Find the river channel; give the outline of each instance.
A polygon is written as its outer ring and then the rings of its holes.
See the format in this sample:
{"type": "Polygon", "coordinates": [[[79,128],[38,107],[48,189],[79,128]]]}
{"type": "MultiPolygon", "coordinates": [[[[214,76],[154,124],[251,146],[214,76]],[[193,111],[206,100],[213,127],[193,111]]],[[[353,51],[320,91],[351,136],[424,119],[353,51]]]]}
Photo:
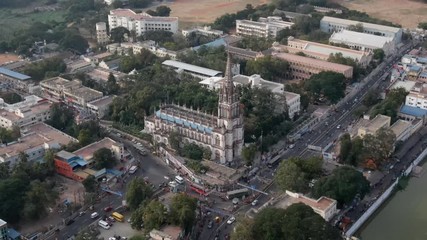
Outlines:
{"type": "Polygon", "coordinates": [[[405,189],[396,193],[386,202],[384,204],[364,227],[359,232],[359,237],[363,240],[427,240],[427,234],[427,164],[423,164],[423,173],[421,177],[411,177],[409,183],[405,189]]]}

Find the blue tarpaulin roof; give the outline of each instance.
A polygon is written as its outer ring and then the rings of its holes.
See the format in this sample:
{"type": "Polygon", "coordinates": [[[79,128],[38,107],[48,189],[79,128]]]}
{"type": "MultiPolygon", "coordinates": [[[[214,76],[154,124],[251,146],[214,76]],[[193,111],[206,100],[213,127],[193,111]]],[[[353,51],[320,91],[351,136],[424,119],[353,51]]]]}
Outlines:
{"type": "Polygon", "coordinates": [[[404,114],[412,116],[421,117],[427,115],[427,110],[419,108],[406,105],[405,105],[401,107],[400,111],[403,115],[404,114]]]}
{"type": "Polygon", "coordinates": [[[8,237],[13,240],[18,239],[20,239],[21,235],[21,234],[14,229],[12,228],[8,228],[7,231],[8,237]]]}
{"type": "Polygon", "coordinates": [[[198,50],[203,46],[215,48],[222,46],[226,46],[227,44],[223,38],[218,38],[220,39],[217,39],[211,42],[198,46],[191,48],[196,51],[198,50]]]}
{"type": "Polygon", "coordinates": [[[16,79],[22,80],[26,80],[31,79],[31,77],[17,72],[12,71],[8,69],[0,67],[0,74],[6,75],[7,76],[12,77],[16,79]]]}

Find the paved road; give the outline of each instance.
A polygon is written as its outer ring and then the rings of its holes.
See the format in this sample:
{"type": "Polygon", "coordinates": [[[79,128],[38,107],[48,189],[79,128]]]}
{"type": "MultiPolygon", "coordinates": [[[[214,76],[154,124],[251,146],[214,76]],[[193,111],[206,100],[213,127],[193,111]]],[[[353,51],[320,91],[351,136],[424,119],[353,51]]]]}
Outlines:
{"type": "MultiPolygon", "coordinates": [[[[167,180],[163,176],[173,176],[174,173],[163,161],[149,153],[145,156],[142,156],[133,145],[133,143],[114,134],[110,134],[109,137],[124,144],[127,150],[129,150],[136,161],[140,161],[140,167],[135,174],[126,176],[125,178],[128,183],[132,179],[138,176],[148,177],[149,181],[156,187],[167,180]]],[[[75,222],[67,226],[58,233],[58,240],[67,239],[67,236],[73,236],[86,226],[97,220],[90,219],[90,213],[97,211],[100,215],[107,214],[103,210],[106,206],[111,206],[114,208],[121,206],[123,198],[119,196],[115,195],[104,194],[100,202],[94,205],[94,210],[86,212],[86,214],[75,219],[75,222]]],[[[114,189],[123,193],[123,195],[126,191],[126,184],[116,184],[114,189]]],[[[129,163],[131,166],[133,163],[129,163]]]]}

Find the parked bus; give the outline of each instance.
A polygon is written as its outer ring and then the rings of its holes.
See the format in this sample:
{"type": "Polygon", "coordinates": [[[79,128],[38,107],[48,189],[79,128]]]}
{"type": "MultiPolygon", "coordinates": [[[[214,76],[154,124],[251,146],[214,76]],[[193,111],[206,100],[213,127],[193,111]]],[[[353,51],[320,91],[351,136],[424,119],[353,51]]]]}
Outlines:
{"type": "Polygon", "coordinates": [[[110,230],[110,226],[106,221],[100,220],[99,219],[98,224],[99,226],[103,228],[108,230],[109,228],[110,230]]]}
{"type": "Polygon", "coordinates": [[[175,177],[175,181],[180,184],[183,184],[184,182],[184,178],[178,175],[175,177]]]}
{"type": "Polygon", "coordinates": [[[240,197],[249,195],[249,190],[246,188],[241,188],[243,189],[239,189],[227,192],[227,196],[226,194],[227,199],[231,200],[235,198],[240,198],[240,197]]]}
{"type": "Polygon", "coordinates": [[[124,216],[117,212],[113,212],[111,216],[117,221],[119,222],[123,222],[124,220],[124,216]]]}
{"type": "Polygon", "coordinates": [[[268,168],[272,168],[279,163],[282,159],[280,158],[274,158],[270,159],[267,163],[268,168]]]}
{"type": "Polygon", "coordinates": [[[209,190],[204,187],[194,183],[193,182],[190,186],[190,189],[196,192],[201,195],[206,196],[207,196],[208,191],[209,190]]]}
{"type": "Polygon", "coordinates": [[[138,167],[137,166],[133,166],[129,169],[129,173],[132,174],[133,174],[137,171],[138,167]]]}

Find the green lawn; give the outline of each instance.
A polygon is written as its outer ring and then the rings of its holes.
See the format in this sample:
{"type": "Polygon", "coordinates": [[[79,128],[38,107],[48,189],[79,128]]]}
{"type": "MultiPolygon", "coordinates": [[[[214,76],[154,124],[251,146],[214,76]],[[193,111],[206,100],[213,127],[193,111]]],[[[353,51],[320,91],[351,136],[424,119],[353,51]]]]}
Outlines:
{"type": "Polygon", "coordinates": [[[0,37],[0,41],[9,40],[11,39],[11,37],[16,30],[28,27],[31,23],[39,21],[40,22],[46,22],[54,20],[57,21],[62,21],[64,16],[65,11],[63,10],[54,11],[38,12],[24,13],[24,11],[19,9],[0,9],[0,26],[1,32],[0,37]]]}

